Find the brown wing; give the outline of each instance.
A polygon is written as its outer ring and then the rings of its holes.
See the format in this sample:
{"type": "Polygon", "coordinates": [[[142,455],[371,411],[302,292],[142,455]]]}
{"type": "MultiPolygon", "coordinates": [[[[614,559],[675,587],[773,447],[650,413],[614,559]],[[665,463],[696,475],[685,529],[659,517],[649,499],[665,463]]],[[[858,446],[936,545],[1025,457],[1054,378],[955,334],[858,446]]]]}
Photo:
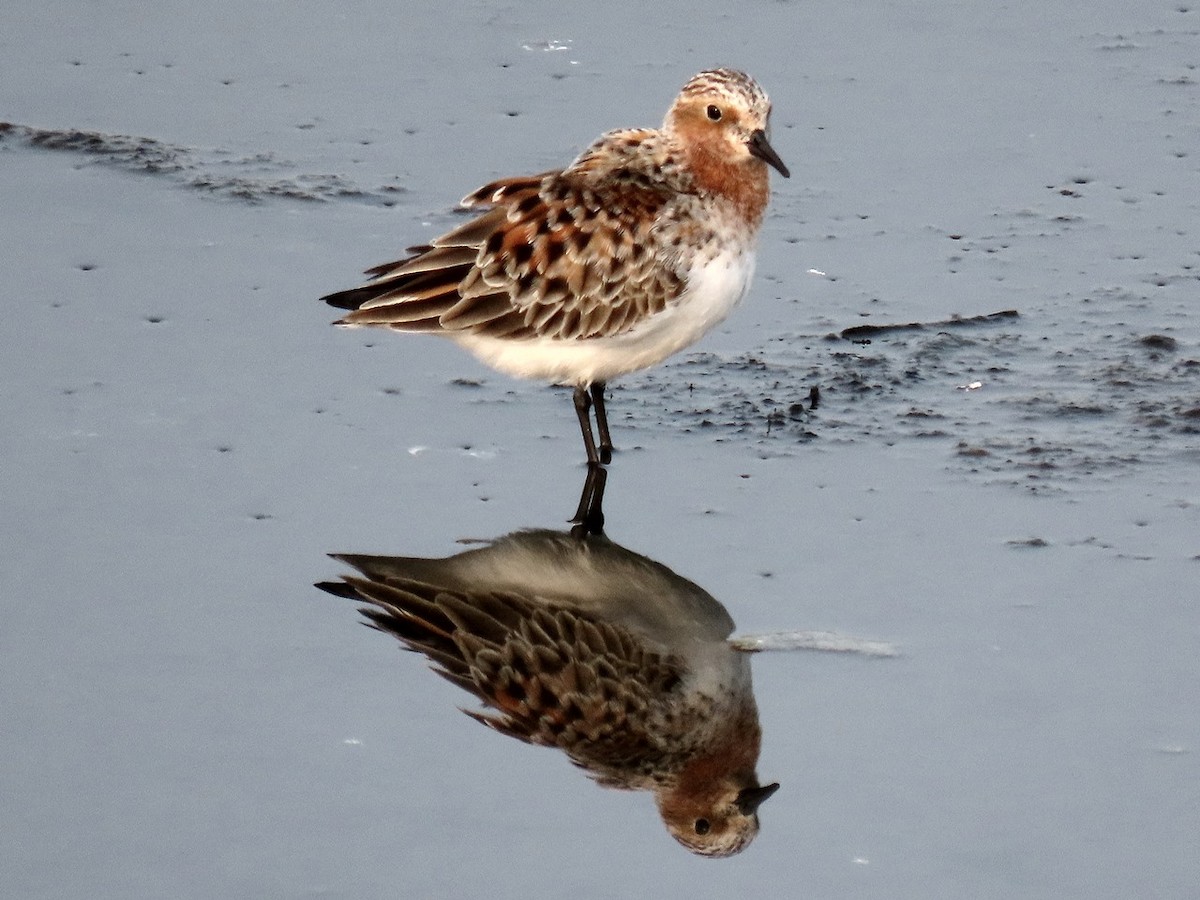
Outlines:
{"type": "Polygon", "coordinates": [[[664,309],[683,289],[683,276],[660,251],[657,223],[675,195],[638,146],[650,132],[632,132],[604,137],[569,170],[522,178],[507,179],[484,186],[464,200],[466,206],[489,206],[486,212],[425,246],[412,248],[413,256],[369,270],[372,280],[364,286],[322,298],[332,305],[352,311],[337,324],[385,326],[407,331],[466,331],[508,338],[547,337],[581,339],[622,333],[644,318],[664,309]],[[595,160],[603,158],[609,165],[601,171],[595,160]]]}
{"type": "Polygon", "coordinates": [[[462,710],[469,716],[495,730],[528,743],[558,747],[603,782],[619,786],[620,778],[605,771],[649,767],[663,755],[647,726],[652,717],[650,706],[680,685],[680,660],[647,648],[629,630],[564,608],[549,606],[509,593],[458,594],[404,579],[375,580],[346,576],[343,581],[316,585],[327,592],[371,604],[359,610],[376,629],[397,637],[406,647],[426,655],[436,672],[475,696],[497,712],[462,710]]]}

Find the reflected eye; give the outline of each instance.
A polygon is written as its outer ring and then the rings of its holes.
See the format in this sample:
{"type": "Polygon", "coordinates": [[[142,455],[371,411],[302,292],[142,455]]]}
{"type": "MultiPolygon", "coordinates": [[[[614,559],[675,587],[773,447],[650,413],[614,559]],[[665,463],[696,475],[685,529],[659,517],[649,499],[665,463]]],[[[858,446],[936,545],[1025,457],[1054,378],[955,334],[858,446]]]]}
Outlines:
{"type": "Polygon", "coordinates": [[[722,117],[722,112],[720,108],[715,105],[709,105],[706,111],[707,115],[710,120],[715,122],[720,120],[722,117]]]}
{"type": "MultiPolygon", "coordinates": [[[[701,835],[707,834],[710,830],[711,824],[707,819],[702,818],[695,820],[694,827],[696,834],[701,835]]],[[[715,108],[710,106],[710,110],[715,108]]]]}

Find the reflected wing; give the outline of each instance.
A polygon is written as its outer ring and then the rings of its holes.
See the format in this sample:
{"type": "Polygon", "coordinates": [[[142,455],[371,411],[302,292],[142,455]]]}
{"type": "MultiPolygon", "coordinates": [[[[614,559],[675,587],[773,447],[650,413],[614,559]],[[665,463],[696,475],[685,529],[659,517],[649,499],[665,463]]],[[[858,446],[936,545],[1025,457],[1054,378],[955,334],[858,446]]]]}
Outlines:
{"type": "Polygon", "coordinates": [[[649,728],[654,704],[681,684],[680,660],[647,647],[625,628],[509,593],[458,594],[404,579],[391,579],[386,583],[348,576],[341,582],[318,584],[325,591],[371,604],[360,610],[374,628],[397,637],[408,648],[425,654],[436,672],[481,700],[496,712],[464,710],[466,714],[496,731],[529,743],[560,748],[603,783],[631,787],[604,769],[646,766],[661,757],[658,743],[649,728]]]}

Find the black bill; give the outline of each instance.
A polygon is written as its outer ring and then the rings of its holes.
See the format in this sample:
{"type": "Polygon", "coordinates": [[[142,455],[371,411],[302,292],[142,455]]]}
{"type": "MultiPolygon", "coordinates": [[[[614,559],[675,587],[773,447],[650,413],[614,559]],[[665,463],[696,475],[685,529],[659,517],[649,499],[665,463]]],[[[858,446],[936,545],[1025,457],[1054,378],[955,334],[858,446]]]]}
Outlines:
{"type": "Polygon", "coordinates": [[[747,144],[751,154],[761,159],[773,167],[785,178],[790,178],[789,170],[771,146],[764,130],[758,129],[753,132],[747,144]]]}

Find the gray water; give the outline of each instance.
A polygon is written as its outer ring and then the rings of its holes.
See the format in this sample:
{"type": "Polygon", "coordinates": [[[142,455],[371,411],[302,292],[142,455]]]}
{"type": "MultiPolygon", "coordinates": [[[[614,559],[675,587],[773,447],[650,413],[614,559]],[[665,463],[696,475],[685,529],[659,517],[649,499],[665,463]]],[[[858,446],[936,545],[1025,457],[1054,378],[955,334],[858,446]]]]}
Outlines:
{"type": "Polygon", "coordinates": [[[749,6],[482,4],[414,9],[370,2],[210,5],[46,2],[4,13],[0,88],[0,247],[11,313],[0,335],[0,566],[6,586],[0,635],[0,894],[13,897],[767,896],[860,897],[1190,897],[1200,883],[1200,591],[1200,246],[1197,242],[1200,10],[1183,3],[996,6],[754,3],[749,6]],[[609,405],[618,447],[605,500],[610,536],[701,585],[728,608],[741,633],[816,630],[897,647],[898,655],[763,653],[752,660],[764,737],[759,774],[784,786],[762,809],[763,833],[743,855],[719,862],[692,858],[663,832],[648,796],[598,789],[558,755],[491,734],[454,710],[465,699],[388,640],[357,626],[354,607],[310,587],[341,572],[328,551],[440,556],[524,526],[562,527],[584,478],[572,410],[564,391],[504,379],[437,339],[335,331],[317,298],[450,225],[455,200],[493,177],[560,166],[603,129],[656,123],[686,77],[713,64],[745,67],[772,93],[776,147],[795,175],[776,185],[748,303],[690,354],[614,386],[609,405]]]}

